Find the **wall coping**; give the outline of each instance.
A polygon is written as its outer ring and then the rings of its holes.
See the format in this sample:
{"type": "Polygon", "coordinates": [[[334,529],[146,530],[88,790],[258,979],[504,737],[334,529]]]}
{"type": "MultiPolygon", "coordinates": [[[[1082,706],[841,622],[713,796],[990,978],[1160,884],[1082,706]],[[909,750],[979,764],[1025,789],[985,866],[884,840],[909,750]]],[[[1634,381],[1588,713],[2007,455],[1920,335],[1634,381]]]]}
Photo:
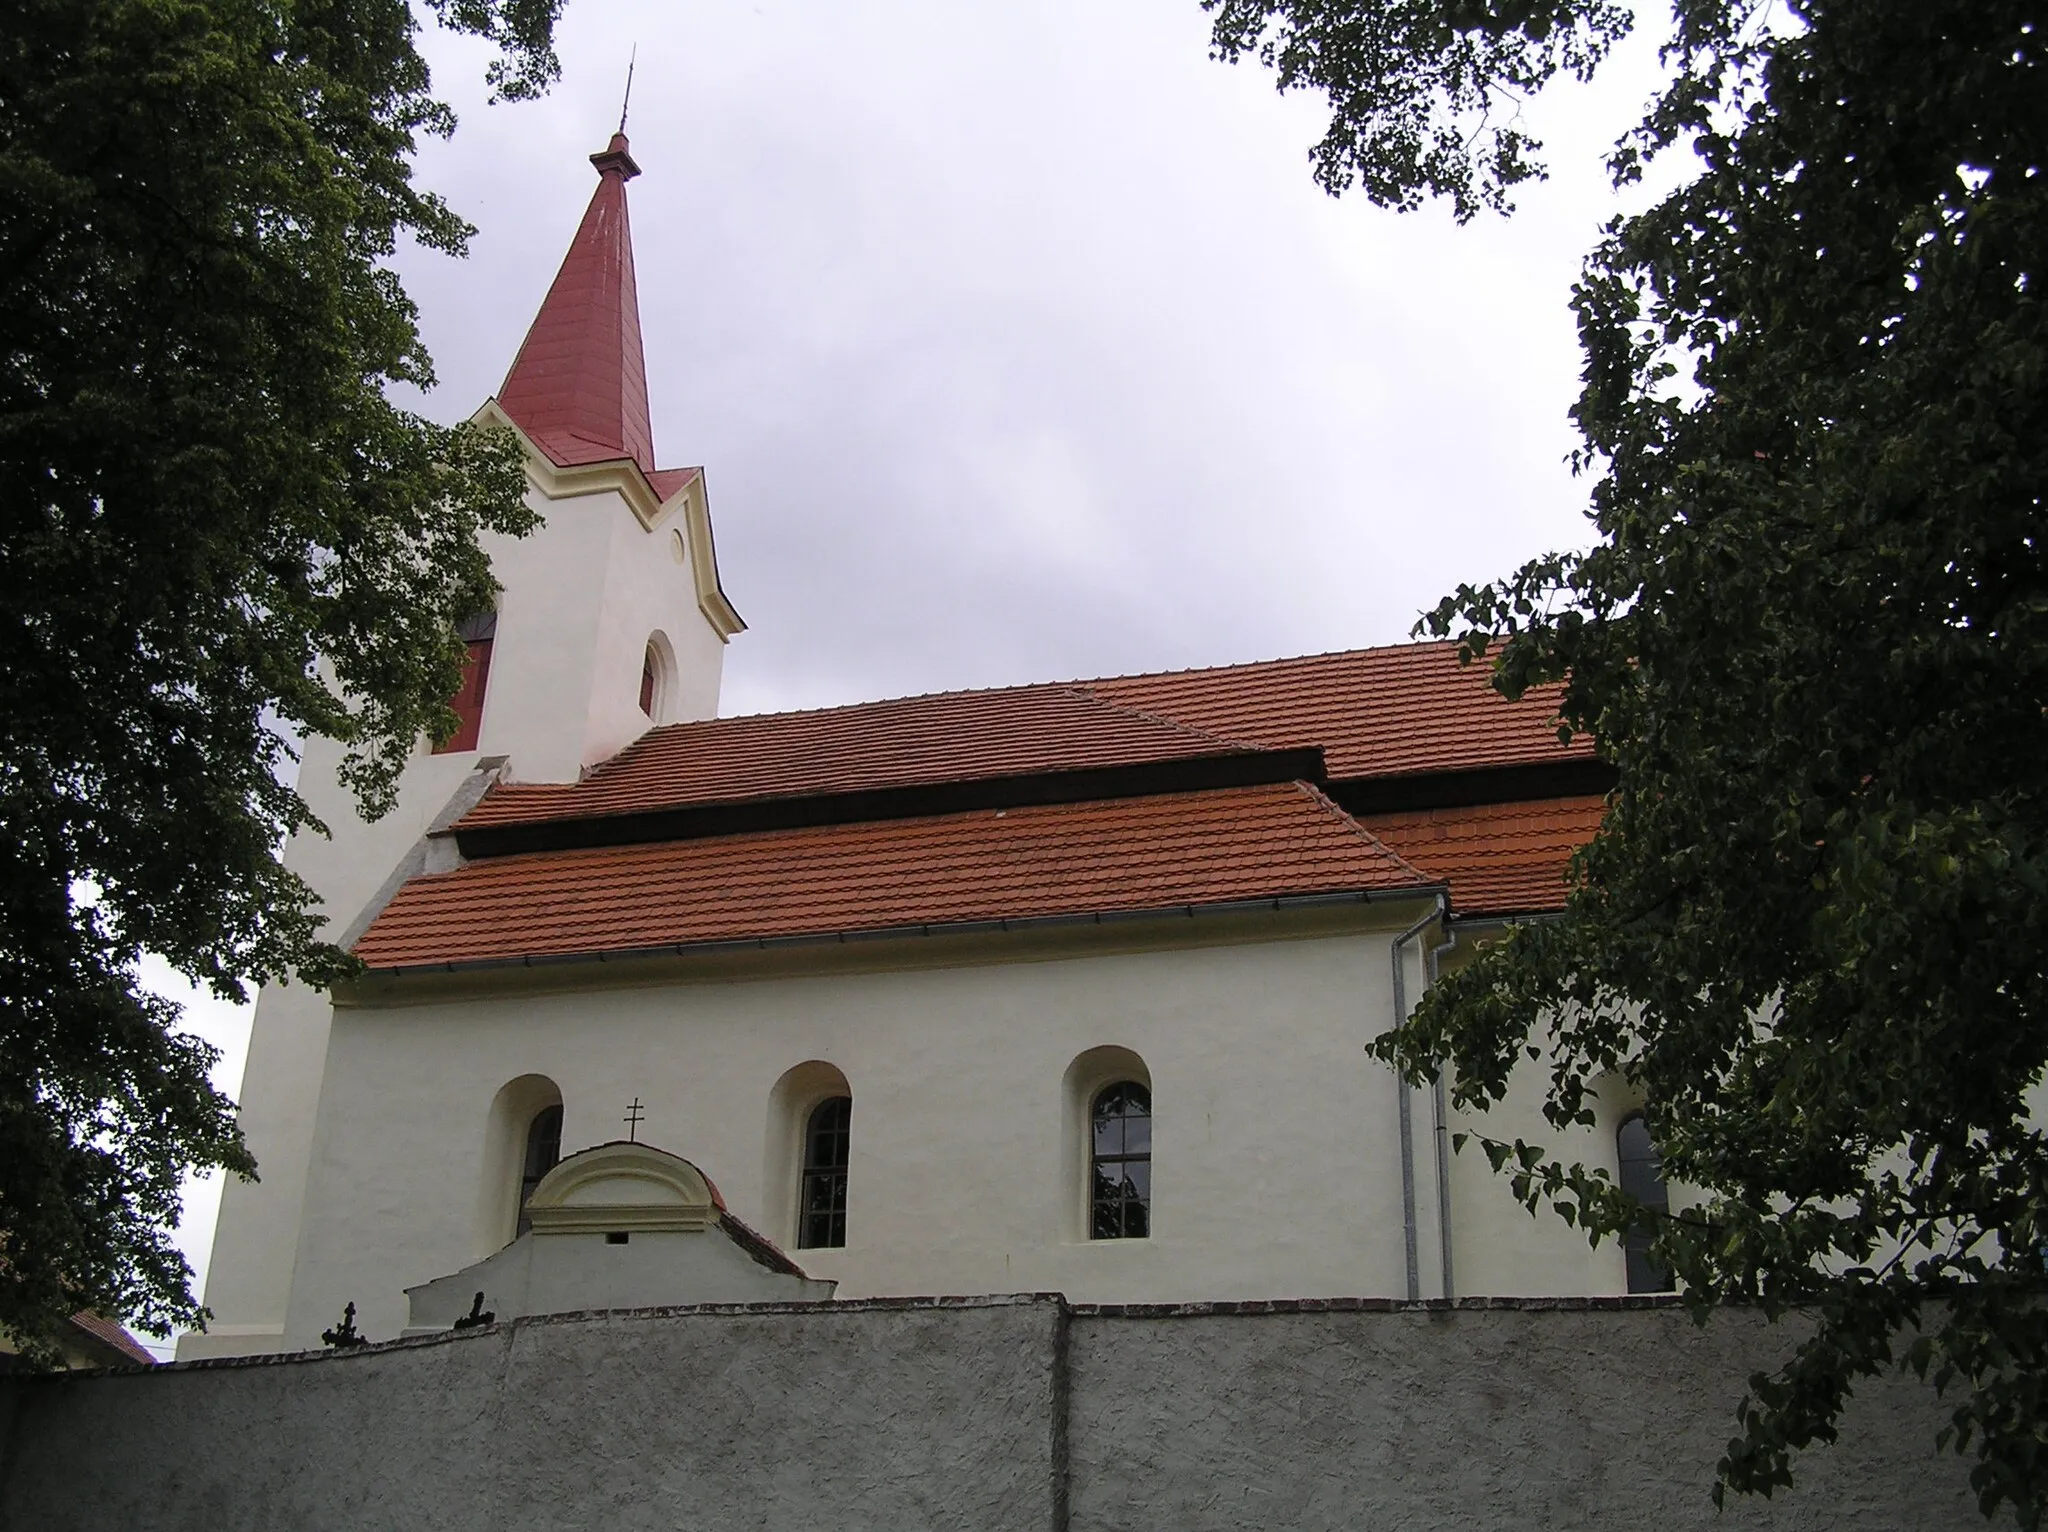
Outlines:
{"type": "Polygon", "coordinates": [[[427,1347],[458,1344],[533,1327],[686,1317],[743,1317],[777,1315],[829,1316],[883,1311],[922,1311],[1047,1306],[1068,1317],[1086,1319],[1155,1319],[1270,1316],[1331,1313],[1436,1314],[1495,1312],[1566,1313],[1616,1313],[1681,1309],[1685,1300],[1677,1294],[1544,1297],[1483,1296],[1414,1300],[1379,1297],[1335,1297],[1249,1300],[1205,1300],[1176,1303],[1071,1303],[1058,1291],[1009,1294],[913,1296],[670,1305],[635,1308],[581,1310],[524,1316],[502,1323],[424,1336],[399,1337],[354,1348],[269,1353],[9,1375],[9,1382],[45,1382],[125,1374],[163,1373],[335,1363],[427,1347]]]}

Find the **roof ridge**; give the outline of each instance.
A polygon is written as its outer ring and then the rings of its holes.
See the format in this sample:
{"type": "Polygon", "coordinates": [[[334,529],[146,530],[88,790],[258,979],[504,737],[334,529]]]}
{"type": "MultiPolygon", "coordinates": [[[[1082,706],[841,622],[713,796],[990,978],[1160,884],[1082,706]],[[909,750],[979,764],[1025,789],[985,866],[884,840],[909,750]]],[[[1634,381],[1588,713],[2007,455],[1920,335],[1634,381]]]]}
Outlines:
{"type": "MultiPolygon", "coordinates": [[[[1454,641],[1425,640],[1232,662],[1207,666],[1193,666],[1099,676],[1062,678],[947,688],[811,706],[771,709],[758,712],[726,714],[656,726],[640,738],[664,731],[705,725],[805,716],[895,704],[921,702],[948,698],[1050,690],[1091,691],[1108,683],[1211,674],[1268,666],[1455,647],[1454,641]]],[[[1108,705],[1129,709],[1130,704],[1101,699],[1108,705]]]]}
{"type": "Polygon", "coordinates": [[[1297,779],[1291,785],[1353,832],[1396,866],[1413,875],[1420,884],[1432,886],[1442,881],[1424,873],[1412,863],[1395,851],[1315,784],[1297,779]]]}
{"type": "Polygon", "coordinates": [[[1433,649],[1456,648],[1456,640],[1432,640],[1402,642],[1226,662],[1220,664],[1177,667],[1154,671],[1131,672],[1089,678],[1076,684],[1099,685],[1113,682],[1150,680],[1184,676],[1215,674],[1221,672],[1326,660],[1332,660],[1433,649]]]}

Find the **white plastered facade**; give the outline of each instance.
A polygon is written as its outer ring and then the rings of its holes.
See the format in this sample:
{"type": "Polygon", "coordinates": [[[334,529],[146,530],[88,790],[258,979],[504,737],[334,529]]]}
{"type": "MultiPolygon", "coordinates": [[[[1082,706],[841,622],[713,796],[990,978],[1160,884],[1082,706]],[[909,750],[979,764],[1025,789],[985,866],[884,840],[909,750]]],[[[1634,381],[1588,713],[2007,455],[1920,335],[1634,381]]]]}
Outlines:
{"type": "MultiPolygon", "coordinates": [[[[1056,1290],[1084,1302],[1406,1294],[1404,1215],[1396,1080],[1363,1049],[1393,1018],[1393,940],[1427,905],[1398,901],[1319,911],[827,946],[436,980],[366,980],[334,1008],[284,1327],[256,1349],[309,1347],[351,1301],[367,1334],[383,1338],[407,1324],[405,1288],[481,1259],[513,1237],[502,1195],[519,1165],[491,1116],[508,1082],[544,1080],[560,1093],[564,1152],[616,1137],[628,1101],[646,1103],[643,1136],[703,1167],[735,1214],[786,1247],[811,1277],[837,1281],[839,1297],[1056,1290]],[[1154,1102],[1152,1235],[1144,1240],[1090,1241],[1085,1226],[1084,1094],[1118,1071],[1117,1059],[1141,1062],[1154,1102]],[[846,1246],[796,1249],[798,1134],[822,1082],[843,1078],[853,1101],[846,1246]]],[[[1618,1292],[1625,1283],[1618,1249],[1592,1250],[1554,1218],[1531,1219],[1473,1152],[1453,1161],[1453,1240],[1460,1291],[1511,1294],[1618,1292]]],[[[1412,1123],[1422,1297],[1442,1294],[1430,1098],[1417,1091],[1412,1123]]],[[[1533,1100],[1509,1102],[1488,1132],[1536,1128],[1533,1100]]],[[[1564,1150],[1611,1160],[1610,1125],[1564,1150]]]]}
{"type": "MultiPolygon", "coordinates": [[[[563,470],[526,442],[530,504],[543,520],[527,538],[484,537],[501,593],[477,749],[436,754],[423,741],[402,776],[393,810],[365,824],[338,778],[341,748],[320,737],[306,741],[298,789],[332,835],[301,832],[287,845],[286,862],[318,895],[330,935],[349,939],[409,873],[424,870],[442,846],[427,837],[494,779],[567,782],[626,747],[652,724],[716,716],[725,643],[743,626],[719,588],[702,474],[662,501],[636,464],[624,461],[563,470]],[[640,711],[642,673],[651,640],[664,658],[654,718],[640,711]]],[[[259,1166],[260,1181],[225,1185],[206,1285],[211,1329],[180,1339],[181,1358],[272,1350],[283,1346],[329,1044],[330,999],[301,985],[272,985],[259,996],[241,1094],[241,1125],[259,1166]]],[[[518,432],[493,402],[479,412],[478,421],[518,432]]]]}

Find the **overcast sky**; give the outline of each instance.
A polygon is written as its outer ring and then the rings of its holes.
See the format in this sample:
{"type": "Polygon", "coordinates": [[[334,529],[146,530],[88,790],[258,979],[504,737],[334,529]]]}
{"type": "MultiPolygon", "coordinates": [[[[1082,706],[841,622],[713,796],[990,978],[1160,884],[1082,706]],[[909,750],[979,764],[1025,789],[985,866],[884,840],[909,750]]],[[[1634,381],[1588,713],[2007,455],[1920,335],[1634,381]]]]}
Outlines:
{"type": "MultiPolygon", "coordinates": [[[[1458,227],[1441,208],[1401,217],[1320,192],[1306,158],[1325,121],[1318,99],[1278,96],[1267,71],[1208,60],[1206,15],[1190,0],[569,0],[560,37],[564,79],[541,103],[486,105],[481,46],[430,36],[436,86],[459,110],[458,134],[420,155],[420,176],[478,228],[466,262],[409,250],[398,260],[441,380],[421,408],[444,422],[467,417],[500,383],[596,183],[587,159],[616,125],[629,50],[639,50],[628,133],[643,174],[629,189],[657,455],[663,466],[705,466],[724,586],[751,627],[727,651],[723,712],[752,712],[959,687],[1224,663],[1403,640],[1421,607],[1538,552],[1585,543],[1584,488],[1565,468],[1579,362],[1567,299],[1583,253],[1614,208],[1599,155],[1637,115],[1654,79],[1648,43],[1633,45],[1593,87],[1557,86],[1526,113],[1550,147],[1551,181],[1523,191],[1517,216],[1458,227]]],[[[219,1078],[238,1086],[247,1013],[200,1006],[193,1023],[228,1049],[219,1078]]],[[[203,1269],[217,1192],[190,1197],[181,1243],[203,1269]]]]}

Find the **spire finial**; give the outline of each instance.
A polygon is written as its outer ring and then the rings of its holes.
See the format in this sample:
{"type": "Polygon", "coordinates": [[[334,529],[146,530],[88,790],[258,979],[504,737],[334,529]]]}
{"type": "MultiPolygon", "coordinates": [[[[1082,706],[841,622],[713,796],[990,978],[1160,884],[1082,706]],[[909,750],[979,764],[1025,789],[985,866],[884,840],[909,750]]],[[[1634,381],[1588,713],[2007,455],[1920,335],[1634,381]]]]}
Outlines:
{"type": "Polygon", "coordinates": [[[629,55],[629,64],[618,130],[619,134],[624,135],[626,131],[627,115],[630,103],[630,96],[637,53],[637,42],[635,42],[629,55]]]}

